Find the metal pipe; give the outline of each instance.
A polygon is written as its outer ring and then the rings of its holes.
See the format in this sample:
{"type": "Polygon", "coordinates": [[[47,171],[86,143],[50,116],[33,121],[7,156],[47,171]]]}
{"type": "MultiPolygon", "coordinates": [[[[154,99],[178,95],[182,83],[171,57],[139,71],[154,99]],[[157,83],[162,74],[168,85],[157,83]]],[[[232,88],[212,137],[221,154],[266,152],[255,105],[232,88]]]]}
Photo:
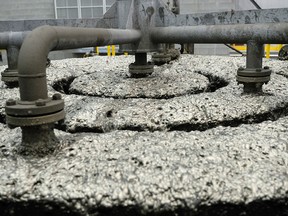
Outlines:
{"type": "Polygon", "coordinates": [[[8,68],[4,70],[1,74],[1,80],[5,82],[5,84],[9,87],[14,87],[18,86],[18,73],[17,68],[18,62],[19,50],[22,44],[25,37],[27,36],[28,32],[3,32],[5,33],[0,33],[0,48],[2,49],[6,49],[7,51],[8,64],[8,68]]]}
{"type": "Polygon", "coordinates": [[[147,65],[147,53],[135,53],[135,64],[138,65],[147,65]]]}
{"type": "Polygon", "coordinates": [[[123,44],[134,43],[140,40],[142,34],[138,31],[134,30],[107,29],[85,28],[59,27],[43,26],[35,29],[25,38],[20,51],[18,62],[19,75],[20,97],[22,101],[34,101],[38,99],[47,99],[46,62],[48,54],[51,50],[57,50],[70,49],[82,47],[101,46],[115,44],[123,44]]]}
{"type": "Polygon", "coordinates": [[[288,40],[288,23],[272,23],[268,24],[250,24],[228,25],[195,26],[168,27],[158,27],[154,28],[150,31],[150,35],[151,39],[154,43],[245,43],[250,40],[254,40],[260,43],[273,43],[277,44],[286,43],[288,40]]]}
{"type": "Polygon", "coordinates": [[[263,44],[257,42],[252,40],[249,40],[247,43],[247,53],[246,64],[246,68],[262,68],[262,61],[264,53],[264,48],[263,44]]]}
{"type": "Polygon", "coordinates": [[[7,47],[12,46],[18,47],[20,48],[22,44],[24,39],[27,35],[30,32],[4,32],[0,33],[0,49],[7,49],[7,47]]]}
{"type": "Polygon", "coordinates": [[[11,45],[7,47],[7,53],[8,65],[8,69],[11,70],[17,70],[18,59],[19,53],[19,47],[18,47],[14,45],[11,45]]]}

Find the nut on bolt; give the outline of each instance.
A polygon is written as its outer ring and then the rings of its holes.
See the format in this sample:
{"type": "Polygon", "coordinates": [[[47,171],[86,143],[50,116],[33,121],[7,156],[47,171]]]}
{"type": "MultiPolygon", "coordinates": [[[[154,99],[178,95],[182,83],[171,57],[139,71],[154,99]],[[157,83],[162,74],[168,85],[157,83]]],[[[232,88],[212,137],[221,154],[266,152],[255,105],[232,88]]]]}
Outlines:
{"type": "Polygon", "coordinates": [[[42,99],[38,99],[35,103],[36,106],[45,106],[46,105],[46,101],[42,99]]]}
{"type": "Polygon", "coordinates": [[[12,99],[8,99],[6,102],[6,106],[11,106],[16,105],[16,100],[12,99]]]}
{"type": "Polygon", "coordinates": [[[61,100],[62,98],[61,94],[57,93],[56,93],[52,96],[52,100],[61,100]]]}

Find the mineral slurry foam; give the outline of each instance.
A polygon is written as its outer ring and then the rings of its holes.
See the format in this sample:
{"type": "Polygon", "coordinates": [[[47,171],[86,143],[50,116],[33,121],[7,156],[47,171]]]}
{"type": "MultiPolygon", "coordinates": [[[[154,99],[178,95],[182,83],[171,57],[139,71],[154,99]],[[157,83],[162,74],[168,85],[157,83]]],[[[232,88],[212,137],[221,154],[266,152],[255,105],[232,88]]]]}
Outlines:
{"type": "Polygon", "coordinates": [[[0,138],[0,203],[1,215],[192,215],[207,216],[222,215],[288,215],[288,79],[288,62],[273,60],[264,60],[264,65],[270,67],[273,71],[270,82],[263,86],[263,94],[243,94],[243,86],[236,83],[236,69],[245,66],[245,58],[182,55],[179,59],[163,66],[155,66],[155,72],[148,77],[136,79],[129,76],[128,65],[134,61],[133,56],[104,57],[97,56],[83,59],[71,59],[52,61],[47,73],[49,96],[57,92],[61,94],[65,101],[66,118],[63,123],[56,125],[57,148],[52,153],[27,155],[19,154],[21,148],[21,128],[10,129],[5,124],[5,101],[9,98],[19,99],[19,88],[8,88],[1,81],[0,138]]]}

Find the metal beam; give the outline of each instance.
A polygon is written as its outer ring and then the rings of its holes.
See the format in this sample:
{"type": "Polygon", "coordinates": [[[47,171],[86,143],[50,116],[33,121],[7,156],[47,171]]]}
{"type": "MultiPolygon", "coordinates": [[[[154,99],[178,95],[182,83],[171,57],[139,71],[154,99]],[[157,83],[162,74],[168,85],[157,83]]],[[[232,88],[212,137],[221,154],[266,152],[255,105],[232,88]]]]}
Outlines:
{"type": "Polygon", "coordinates": [[[258,9],[262,9],[259,5],[255,0],[250,0],[251,3],[258,9]]]}

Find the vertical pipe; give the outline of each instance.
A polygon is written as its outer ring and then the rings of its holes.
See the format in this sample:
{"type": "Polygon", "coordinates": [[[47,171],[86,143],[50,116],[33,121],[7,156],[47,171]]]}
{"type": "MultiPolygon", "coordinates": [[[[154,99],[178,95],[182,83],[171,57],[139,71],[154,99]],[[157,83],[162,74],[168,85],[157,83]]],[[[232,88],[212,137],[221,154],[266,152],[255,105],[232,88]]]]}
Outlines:
{"type": "Polygon", "coordinates": [[[262,68],[262,60],[264,52],[264,48],[263,44],[260,43],[253,40],[249,40],[247,43],[247,50],[246,67],[249,68],[262,68]]]}
{"type": "Polygon", "coordinates": [[[138,65],[146,65],[147,63],[147,53],[135,53],[135,64],[138,65]]]}
{"type": "Polygon", "coordinates": [[[19,53],[19,48],[15,46],[9,46],[7,49],[7,53],[8,65],[8,69],[11,70],[17,70],[18,59],[19,53]]]}

